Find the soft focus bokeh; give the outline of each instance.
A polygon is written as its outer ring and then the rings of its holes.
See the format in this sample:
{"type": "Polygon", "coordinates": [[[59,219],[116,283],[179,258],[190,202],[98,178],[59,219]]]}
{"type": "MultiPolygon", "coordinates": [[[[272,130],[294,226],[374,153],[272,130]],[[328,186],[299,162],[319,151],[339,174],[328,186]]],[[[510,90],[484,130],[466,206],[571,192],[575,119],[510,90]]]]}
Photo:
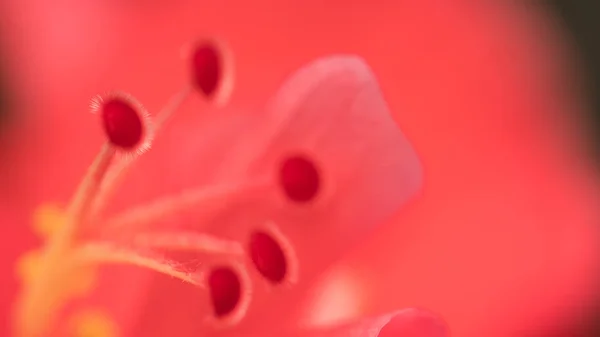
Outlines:
{"type": "Polygon", "coordinates": [[[593,141],[595,145],[596,155],[600,158],[600,113],[600,44],[598,41],[598,30],[600,26],[598,19],[598,10],[593,6],[597,6],[593,1],[583,0],[574,1],[558,0],[553,0],[548,2],[556,19],[561,23],[561,27],[568,35],[572,44],[572,48],[576,51],[577,59],[572,61],[579,63],[585,85],[586,98],[590,105],[590,110],[589,125],[593,134],[593,141]]]}
{"type": "MultiPolygon", "coordinates": [[[[188,75],[180,54],[183,47],[201,37],[218,37],[227,43],[235,61],[235,84],[231,100],[232,109],[259,109],[291,71],[319,56],[341,53],[357,53],[371,65],[395,119],[423,163],[424,186],[413,200],[319,277],[318,281],[299,302],[275,304],[231,330],[206,327],[202,319],[205,307],[193,288],[175,280],[123,268],[104,272],[97,292],[81,304],[102,308],[114,315],[125,336],[249,335],[257,331],[269,331],[269,326],[325,325],[410,307],[423,307],[442,316],[454,337],[597,337],[600,312],[600,158],[598,21],[584,1],[524,2],[491,1],[289,0],[174,0],[170,1],[108,0],[0,0],[0,216],[3,220],[0,313],[3,317],[0,336],[10,336],[11,307],[19,286],[14,276],[14,265],[19,255],[39,244],[29,226],[36,206],[47,203],[65,204],[100,145],[103,136],[87,112],[90,97],[108,90],[123,89],[136,97],[153,113],[186,83],[188,75]]],[[[205,104],[197,96],[177,113],[184,117],[205,112],[205,104]]],[[[173,168],[166,164],[148,169],[148,177],[159,177],[173,168]]],[[[144,195],[142,191],[119,196],[130,201],[144,195]]],[[[180,146],[174,142],[157,147],[180,146]]]]}

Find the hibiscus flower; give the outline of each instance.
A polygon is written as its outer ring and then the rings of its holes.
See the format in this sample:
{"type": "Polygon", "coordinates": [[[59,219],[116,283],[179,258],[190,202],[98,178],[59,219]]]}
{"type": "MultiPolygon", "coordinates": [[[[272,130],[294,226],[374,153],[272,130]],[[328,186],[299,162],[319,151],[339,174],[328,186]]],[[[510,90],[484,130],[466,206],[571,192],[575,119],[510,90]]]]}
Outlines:
{"type": "MultiPolygon", "coordinates": [[[[399,9],[386,2],[325,3],[308,1],[296,6],[261,0],[248,9],[222,2],[205,4],[178,3],[116,9],[115,5],[52,5],[52,15],[43,15],[48,8],[37,3],[35,23],[64,14],[50,32],[27,34],[39,39],[25,46],[13,41],[18,52],[28,55],[19,71],[26,80],[33,117],[13,163],[18,169],[12,179],[24,197],[18,208],[41,215],[43,225],[62,214],[55,208],[39,207],[50,202],[66,203],[102,135],[86,115],[76,113],[95,92],[117,86],[132,92],[153,112],[168,94],[183,83],[187,72],[174,69],[171,50],[198,37],[198,30],[212,30],[229,43],[236,68],[235,89],[228,107],[217,110],[193,97],[158,134],[151,151],[138,158],[106,208],[106,215],[119,214],[131,206],[222,179],[244,192],[246,186],[235,177],[245,171],[239,146],[251,149],[270,133],[271,122],[246,125],[254,120],[277,122],[280,116],[269,112],[299,106],[303,85],[285,86],[265,110],[262,103],[287,72],[317,58],[336,53],[358,54],[375,73],[397,123],[407,135],[423,163],[425,183],[422,195],[400,208],[398,215],[342,263],[314,289],[313,281],[336,256],[321,256],[323,251],[339,254],[358,232],[350,231],[347,238],[326,230],[301,238],[280,229],[278,221],[255,238],[265,247],[293,248],[299,271],[311,269],[311,282],[301,283],[290,289],[255,286],[243,319],[225,313],[224,325],[235,324],[235,329],[218,328],[213,334],[250,333],[266,326],[277,331],[301,321],[328,323],[335,319],[374,314],[417,305],[440,312],[457,336],[508,336],[558,323],[591,291],[587,284],[594,274],[596,182],[565,136],[574,133],[560,121],[560,113],[580,108],[561,84],[562,75],[549,55],[559,55],[547,31],[548,23],[524,8],[506,4],[410,4],[399,9]],[[252,141],[230,146],[234,139],[252,133],[252,141]],[[59,46],[51,41],[78,41],[76,46],[59,46]],[[324,249],[308,251],[311,244],[324,249]]],[[[123,277],[131,270],[107,270],[99,287],[110,288],[111,297],[101,288],[86,303],[107,306],[123,330],[150,336],[178,332],[192,334],[215,327],[196,322],[207,313],[217,311],[209,291],[201,301],[197,290],[162,277],[152,279],[150,292],[145,286],[149,275],[123,277]],[[138,307],[119,306],[114,297],[138,307]]],[[[174,229],[207,210],[203,208],[179,215],[177,221],[160,217],[153,226],[174,229]]],[[[369,196],[355,207],[345,207],[348,219],[358,222],[369,196]]],[[[312,156],[298,156],[293,163],[324,170],[312,156]]],[[[244,269],[229,263],[221,278],[236,273],[244,283],[244,269]]],[[[337,132],[367,132],[372,126],[369,122],[352,131],[341,121],[337,132]]],[[[281,135],[304,143],[311,133],[295,132],[281,135]]],[[[283,268],[269,269],[263,279],[279,280],[283,268]]],[[[120,243],[130,243],[137,232],[119,231],[120,243]]],[[[212,265],[212,259],[185,256],[182,260],[212,265]]],[[[227,224],[241,214],[237,210],[218,222],[227,224]]],[[[369,204],[375,213],[378,207],[398,208],[385,202],[369,204]]],[[[244,235],[242,231],[230,234],[224,224],[224,236],[244,235]]],[[[77,282],[71,288],[85,289],[86,282],[77,282]]],[[[309,124],[317,130],[332,123],[309,124]]],[[[328,111],[318,118],[339,116],[328,111]]],[[[327,183],[317,190],[328,195],[327,183]]],[[[248,214],[263,212],[257,205],[248,214]]],[[[23,30],[36,28],[30,20],[23,30]]],[[[285,270],[295,271],[290,259],[285,270]]],[[[244,301],[233,312],[243,312],[244,301]]],[[[294,127],[309,127],[300,120],[294,127]]],[[[274,149],[287,143],[272,142],[274,149]]],[[[214,211],[227,204],[216,202],[214,211]]],[[[342,97],[332,94],[329,103],[342,97]]],[[[219,96],[210,103],[224,103],[219,96]]],[[[300,222],[301,216],[285,217],[300,222]]]]}

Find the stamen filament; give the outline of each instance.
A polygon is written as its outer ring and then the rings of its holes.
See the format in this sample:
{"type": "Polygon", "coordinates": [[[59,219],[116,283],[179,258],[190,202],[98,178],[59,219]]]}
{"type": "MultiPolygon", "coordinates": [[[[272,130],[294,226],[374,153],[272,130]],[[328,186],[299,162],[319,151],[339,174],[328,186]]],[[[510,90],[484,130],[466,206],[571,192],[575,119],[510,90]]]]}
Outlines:
{"type": "Polygon", "coordinates": [[[218,185],[185,191],[176,195],[163,197],[146,204],[133,208],[106,220],[102,226],[102,229],[107,231],[116,230],[134,230],[146,227],[152,224],[169,218],[193,208],[203,208],[204,216],[209,217],[228,206],[227,200],[236,197],[252,195],[269,184],[263,180],[256,180],[258,181],[243,183],[218,185]]]}
{"type": "Polygon", "coordinates": [[[154,271],[180,280],[199,287],[202,287],[201,283],[196,280],[191,273],[181,271],[176,269],[173,262],[165,261],[143,255],[135,251],[123,248],[117,248],[110,244],[98,243],[86,243],[75,251],[73,256],[78,263],[118,264],[131,265],[154,271]]]}
{"type": "Polygon", "coordinates": [[[191,95],[193,91],[193,87],[190,85],[186,85],[183,89],[171,97],[169,100],[156,116],[155,121],[155,129],[162,127],[163,124],[169,120],[172,116],[186,101],[191,95]]]}
{"type": "Polygon", "coordinates": [[[61,231],[57,233],[57,237],[54,241],[58,241],[61,236],[65,237],[69,234],[74,234],[81,222],[86,220],[86,216],[94,199],[97,194],[108,171],[111,163],[114,158],[116,153],[116,149],[108,143],[105,143],[80,184],[67,208],[67,222],[61,231]],[[58,233],[63,233],[59,236],[58,233]]]}
{"type": "Polygon", "coordinates": [[[175,233],[156,233],[138,234],[133,239],[133,245],[139,247],[153,249],[159,249],[184,252],[196,252],[212,254],[223,254],[228,255],[243,256],[244,252],[242,245],[237,242],[218,238],[207,234],[188,232],[179,232],[175,233]]]}

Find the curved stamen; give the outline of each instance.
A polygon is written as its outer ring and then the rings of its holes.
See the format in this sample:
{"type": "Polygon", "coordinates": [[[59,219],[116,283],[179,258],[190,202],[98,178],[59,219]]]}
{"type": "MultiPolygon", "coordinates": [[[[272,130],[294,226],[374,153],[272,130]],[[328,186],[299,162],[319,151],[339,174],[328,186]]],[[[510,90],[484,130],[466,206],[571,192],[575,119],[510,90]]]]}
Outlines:
{"type": "MultiPolygon", "coordinates": [[[[91,208],[91,214],[93,218],[102,213],[115,190],[126,174],[129,168],[135,160],[135,158],[124,158],[114,165],[108,173],[105,181],[100,188],[91,208]]],[[[160,129],[185,102],[190,96],[193,91],[193,87],[188,85],[171,97],[167,103],[159,112],[156,117],[154,124],[154,133],[156,134],[160,129]]]]}
{"type": "Polygon", "coordinates": [[[124,248],[118,248],[111,244],[101,243],[86,243],[77,249],[72,256],[75,262],[80,263],[117,264],[122,264],[136,266],[151,270],[169,276],[176,278],[196,286],[203,287],[203,285],[196,280],[191,273],[178,270],[173,262],[162,260],[156,258],[145,256],[136,251],[124,248]]]}

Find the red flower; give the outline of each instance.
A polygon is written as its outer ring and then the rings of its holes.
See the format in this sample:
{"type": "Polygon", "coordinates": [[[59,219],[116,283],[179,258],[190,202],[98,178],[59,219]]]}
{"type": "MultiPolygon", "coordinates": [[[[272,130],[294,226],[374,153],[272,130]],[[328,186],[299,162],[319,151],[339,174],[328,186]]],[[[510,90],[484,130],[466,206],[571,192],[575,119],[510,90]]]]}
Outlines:
{"type": "MultiPolygon", "coordinates": [[[[233,106],[218,112],[183,109],[158,137],[153,150],[139,159],[108,209],[108,215],[160,195],[215,181],[241,183],[237,177],[247,172],[244,164],[260,142],[274,135],[263,130],[278,130],[279,115],[256,108],[285,73],[318,56],[344,51],[360,54],[373,67],[396,119],[424,163],[425,192],[377,234],[342,264],[353,271],[354,288],[360,290],[344,315],[355,316],[417,305],[441,312],[456,336],[513,336],[518,332],[561,323],[570,309],[590,292],[587,282],[594,281],[597,183],[565,136],[574,134],[558,117],[561,112],[579,109],[550,56],[557,54],[553,44],[544,44],[547,25],[532,14],[510,4],[391,4],[383,2],[305,2],[297,6],[264,0],[253,3],[252,8],[235,7],[236,3],[162,5],[109,10],[73,4],[64,7],[63,28],[73,18],[89,17],[86,26],[64,30],[72,34],[87,32],[74,48],[62,47],[55,50],[71,52],[63,56],[39,45],[42,41],[52,41],[48,32],[28,34],[31,48],[20,46],[28,61],[18,68],[26,82],[37,125],[26,130],[15,164],[21,176],[12,176],[20,191],[27,191],[23,209],[30,211],[44,201],[66,201],[93,147],[101,143],[87,115],[80,119],[73,111],[81,110],[86,98],[109,83],[133,91],[153,112],[167,92],[183,81],[184,72],[171,67],[170,52],[182,42],[195,39],[199,27],[217,32],[229,42],[236,61],[236,91],[231,98],[233,106]],[[74,16],[78,6],[90,15],[74,16]],[[234,143],[247,134],[252,142],[234,143]]],[[[115,277],[117,288],[96,302],[110,306],[122,325],[138,323],[138,313],[143,312],[137,332],[145,336],[196,332],[209,326],[197,323],[211,301],[199,300],[197,291],[160,277],[148,294],[137,278],[124,278],[121,269],[115,277]],[[140,306],[116,308],[115,297],[140,306]]],[[[268,296],[260,291],[252,296],[254,308],[232,331],[236,334],[290,326],[305,318],[313,323],[323,317],[310,317],[330,299],[325,292],[306,293],[300,279],[297,287],[268,296]]],[[[338,251],[336,232],[324,225],[318,236],[313,223],[327,223],[324,212],[319,217],[295,227],[302,235],[281,230],[300,258],[298,263],[316,277],[335,256],[316,254],[338,251]],[[309,244],[330,248],[310,252],[309,244]]],[[[323,167],[309,152],[290,157],[293,169],[302,165],[301,176],[292,175],[295,188],[283,189],[295,201],[309,200],[314,190],[327,192],[327,179],[315,181],[323,167]]],[[[365,198],[336,215],[360,224],[366,207],[387,209],[385,203],[366,204],[371,197],[351,192],[370,188],[361,179],[389,180],[386,176],[366,175],[349,182],[348,202],[354,196],[365,198]]],[[[340,143],[358,144],[354,132],[376,138],[389,133],[376,131],[367,120],[355,129],[341,121],[353,117],[334,114],[319,104],[322,120],[339,115],[339,128],[328,135],[340,143]]],[[[285,132],[266,154],[296,141],[311,144],[311,135],[331,123],[296,121],[292,127],[311,132],[285,132]]],[[[276,250],[256,264],[268,278],[277,281],[289,270],[281,265],[281,254],[276,250]]],[[[230,236],[245,235],[264,248],[275,247],[263,235],[237,231],[230,236]]],[[[272,105],[288,112],[294,101],[284,95],[272,105]]],[[[343,152],[331,151],[328,160],[342,156],[335,167],[349,169],[343,152]]],[[[361,160],[366,167],[387,167],[379,162],[385,156],[372,152],[378,161],[361,160]]],[[[331,93],[317,102],[339,102],[343,94],[331,93]]],[[[256,206],[245,218],[248,223],[264,210],[256,206]]],[[[267,155],[261,163],[268,167],[281,157],[267,155]]],[[[217,277],[236,288],[226,270],[217,277]]],[[[181,223],[198,215],[192,212],[172,222],[181,223]]],[[[220,223],[240,218],[239,208],[220,223]]],[[[21,28],[38,29],[31,20],[21,28]]],[[[287,215],[285,221],[302,222],[295,216],[287,215]]],[[[48,10],[40,2],[37,6],[40,14],[48,10]]],[[[55,17],[62,7],[53,3],[55,17]]]]}

